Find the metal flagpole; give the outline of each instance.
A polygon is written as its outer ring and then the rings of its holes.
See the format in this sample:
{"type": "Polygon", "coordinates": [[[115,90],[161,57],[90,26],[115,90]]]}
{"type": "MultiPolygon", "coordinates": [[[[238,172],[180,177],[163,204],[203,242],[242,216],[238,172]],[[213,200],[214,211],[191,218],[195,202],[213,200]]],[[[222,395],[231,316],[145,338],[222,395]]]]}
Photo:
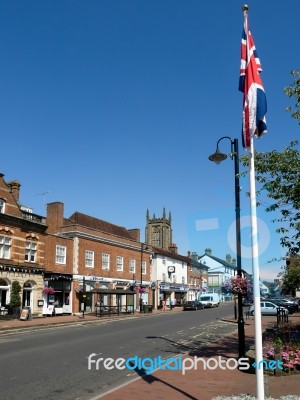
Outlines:
{"type": "MultiPolygon", "coordinates": [[[[263,134],[266,129],[266,125],[264,119],[264,115],[266,111],[266,104],[264,104],[265,98],[260,98],[260,103],[258,98],[257,87],[263,90],[262,82],[259,77],[259,73],[261,70],[260,62],[255,51],[254,43],[251,40],[251,49],[249,39],[250,35],[248,23],[248,7],[245,3],[243,7],[244,21],[244,30],[246,45],[246,54],[243,59],[243,51],[242,58],[245,63],[244,67],[245,81],[243,86],[244,96],[243,132],[244,142],[244,147],[247,147],[249,152],[249,174],[250,196],[251,239],[252,259],[253,289],[254,316],[255,330],[256,394],[258,400],[264,400],[264,374],[262,363],[263,359],[262,346],[262,329],[260,299],[259,270],[258,245],[258,230],[257,226],[255,176],[255,168],[253,136],[256,132],[259,135],[263,134]],[[260,126],[259,127],[257,119],[259,117],[260,126]]],[[[243,71],[243,63],[241,63],[241,74],[243,71]]]]}
{"type": "Polygon", "coordinates": [[[256,391],[258,400],[264,400],[264,379],[262,362],[263,358],[262,345],[262,330],[261,317],[260,296],[259,273],[258,243],[258,231],[257,227],[256,200],[255,177],[254,149],[253,142],[253,137],[251,137],[251,146],[249,152],[249,169],[250,191],[250,203],[251,225],[252,258],[253,288],[254,319],[255,327],[255,351],[256,373],[256,391]]]}

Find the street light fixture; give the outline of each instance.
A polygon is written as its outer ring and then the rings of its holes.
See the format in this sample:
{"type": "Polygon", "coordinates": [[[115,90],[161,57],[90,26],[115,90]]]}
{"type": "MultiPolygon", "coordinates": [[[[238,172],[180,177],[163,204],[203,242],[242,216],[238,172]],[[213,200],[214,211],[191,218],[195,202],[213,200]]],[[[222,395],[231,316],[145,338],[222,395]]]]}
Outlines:
{"type": "MultiPolygon", "coordinates": [[[[218,146],[220,141],[224,139],[229,139],[231,143],[231,149],[230,158],[234,160],[235,186],[235,206],[236,228],[236,240],[237,262],[237,276],[242,277],[241,258],[241,245],[240,212],[240,193],[239,170],[239,160],[238,143],[238,139],[232,140],[229,136],[224,136],[218,140],[217,145],[216,152],[208,157],[209,159],[217,164],[219,164],[227,158],[226,154],[221,153],[218,146]]],[[[243,310],[242,295],[241,292],[238,296],[238,332],[239,354],[239,358],[245,357],[245,334],[244,325],[243,310]]]]}
{"type": "Polygon", "coordinates": [[[143,256],[144,248],[146,248],[146,244],[145,243],[141,243],[141,253],[140,270],[140,292],[139,290],[140,298],[140,312],[142,313],[144,311],[143,308],[142,288],[142,284],[143,280],[142,276],[143,274],[143,256]]]}

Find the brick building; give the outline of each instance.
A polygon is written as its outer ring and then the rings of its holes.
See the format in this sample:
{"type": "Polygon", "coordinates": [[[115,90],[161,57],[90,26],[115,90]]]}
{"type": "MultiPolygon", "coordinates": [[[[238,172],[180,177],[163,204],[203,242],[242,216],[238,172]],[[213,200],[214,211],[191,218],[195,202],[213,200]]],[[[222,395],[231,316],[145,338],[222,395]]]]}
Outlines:
{"type": "Polygon", "coordinates": [[[46,236],[46,229],[45,218],[34,214],[30,208],[21,205],[19,197],[21,184],[17,181],[5,182],[3,174],[0,174],[0,309],[2,315],[8,313],[10,300],[12,283],[17,280],[21,287],[20,299],[22,307],[30,307],[33,314],[42,314],[42,292],[44,285],[43,275],[45,270],[46,236]]]}

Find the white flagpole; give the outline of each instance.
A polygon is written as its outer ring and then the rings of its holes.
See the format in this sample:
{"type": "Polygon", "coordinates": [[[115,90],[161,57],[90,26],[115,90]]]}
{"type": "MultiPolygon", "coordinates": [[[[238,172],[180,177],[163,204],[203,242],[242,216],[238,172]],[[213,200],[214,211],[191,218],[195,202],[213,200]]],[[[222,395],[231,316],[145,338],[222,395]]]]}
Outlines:
{"type": "Polygon", "coordinates": [[[250,203],[251,225],[252,258],[253,288],[254,319],[255,327],[255,351],[256,373],[256,391],[258,400],[264,400],[264,374],[262,359],[263,361],[262,342],[262,329],[261,316],[260,297],[259,272],[258,243],[258,236],[257,219],[256,206],[257,208],[256,200],[255,177],[254,149],[253,142],[253,137],[251,137],[251,143],[249,155],[249,168],[250,190],[250,203]]]}

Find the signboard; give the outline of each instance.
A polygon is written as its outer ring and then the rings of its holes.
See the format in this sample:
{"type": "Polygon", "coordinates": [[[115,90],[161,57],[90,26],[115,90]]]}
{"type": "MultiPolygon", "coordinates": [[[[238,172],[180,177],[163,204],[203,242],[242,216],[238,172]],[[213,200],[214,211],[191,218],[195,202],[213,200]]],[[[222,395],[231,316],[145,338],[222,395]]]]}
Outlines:
{"type": "Polygon", "coordinates": [[[20,320],[28,320],[28,318],[29,310],[27,309],[23,309],[20,316],[20,320]]]}

